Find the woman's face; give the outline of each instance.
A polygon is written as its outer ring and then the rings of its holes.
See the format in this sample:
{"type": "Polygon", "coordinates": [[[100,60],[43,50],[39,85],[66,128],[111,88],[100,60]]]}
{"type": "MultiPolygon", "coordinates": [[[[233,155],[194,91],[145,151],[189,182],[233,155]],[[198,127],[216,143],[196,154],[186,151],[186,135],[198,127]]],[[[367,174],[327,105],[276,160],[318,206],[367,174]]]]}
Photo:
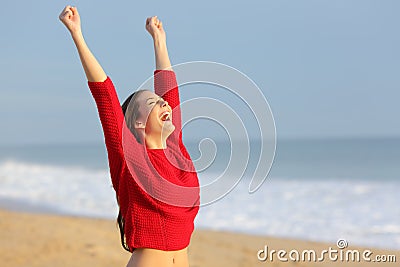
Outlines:
{"type": "Polygon", "coordinates": [[[145,125],[145,131],[146,135],[152,135],[159,136],[161,133],[163,137],[167,137],[176,129],[172,122],[172,109],[165,100],[153,92],[145,90],[141,93],[136,100],[139,105],[139,112],[140,114],[137,120],[141,123],[143,129],[145,125]]]}

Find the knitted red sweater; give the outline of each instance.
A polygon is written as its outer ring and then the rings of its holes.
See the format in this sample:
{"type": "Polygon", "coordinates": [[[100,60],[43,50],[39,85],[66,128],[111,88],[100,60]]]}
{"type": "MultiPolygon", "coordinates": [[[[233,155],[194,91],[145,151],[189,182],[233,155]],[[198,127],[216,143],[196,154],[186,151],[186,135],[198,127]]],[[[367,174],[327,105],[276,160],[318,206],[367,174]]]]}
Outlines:
{"type": "Polygon", "coordinates": [[[131,249],[143,247],[163,250],[167,251],[183,249],[189,245],[191,235],[194,229],[194,220],[198,212],[200,203],[198,178],[189,154],[182,142],[181,127],[181,119],[179,93],[174,71],[164,70],[155,70],[154,75],[154,81],[155,93],[163,97],[169,104],[173,110],[172,121],[175,126],[174,132],[167,138],[167,149],[148,149],[143,145],[138,143],[126,125],[123,113],[113,83],[109,77],[103,82],[88,82],[89,87],[97,106],[103,130],[108,156],[110,172],[113,186],[116,191],[122,215],[125,223],[125,233],[127,245],[131,249]]]}

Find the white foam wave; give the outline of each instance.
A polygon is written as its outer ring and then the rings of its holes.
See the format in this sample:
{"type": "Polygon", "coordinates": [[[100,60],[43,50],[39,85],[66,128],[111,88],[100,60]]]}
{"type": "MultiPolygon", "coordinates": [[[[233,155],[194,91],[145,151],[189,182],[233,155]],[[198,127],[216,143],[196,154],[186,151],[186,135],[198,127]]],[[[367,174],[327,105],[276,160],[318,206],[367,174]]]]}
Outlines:
{"type": "Polygon", "coordinates": [[[111,186],[111,181],[107,170],[87,170],[82,168],[45,165],[19,162],[11,160],[0,163],[0,196],[4,199],[16,200],[29,203],[38,206],[43,205],[63,212],[89,216],[104,217],[115,217],[116,208],[115,194],[111,186]]]}
{"type": "MultiPolygon", "coordinates": [[[[349,244],[396,249],[400,249],[400,195],[400,180],[381,181],[340,179],[298,180],[269,177],[260,189],[253,194],[248,194],[248,183],[242,180],[236,188],[224,198],[210,205],[202,207],[195,221],[196,227],[296,238],[335,242],[340,237],[346,238],[349,244]]],[[[50,207],[65,213],[80,215],[110,218],[114,219],[117,213],[117,205],[108,170],[93,170],[74,167],[66,167],[19,162],[14,160],[0,162],[0,201],[5,199],[25,202],[33,205],[50,207]]]]}
{"type": "Polygon", "coordinates": [[[400,249],[400,207],[396,204],[400,202],[400,196],[398,192],[400,188],[400,183],[395,181],[390,182],[350,180],[290,180],[270,177],[256,194],[247,194],[247,184],[243,182],[229,195],[212,205],[201,208],[196,225],[201,227],[226,230],[230,230],[260,234],[287,237],[303,238],[311,240],[335,242],[340,237],[346,237],[349,244],[400,249]]]}

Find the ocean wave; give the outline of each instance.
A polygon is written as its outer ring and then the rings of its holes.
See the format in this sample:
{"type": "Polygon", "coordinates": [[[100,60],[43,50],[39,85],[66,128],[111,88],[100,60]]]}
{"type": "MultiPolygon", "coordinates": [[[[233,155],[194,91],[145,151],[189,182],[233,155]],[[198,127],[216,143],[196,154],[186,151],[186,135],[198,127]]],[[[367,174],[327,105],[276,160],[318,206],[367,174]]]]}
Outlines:
{"type": "MultiPolygon", "coordinates": [[[[400,181],[395,180],[383,181],[341,179],[303,179],[285,178],[273,176],[268,178],[258,191],[252,194],[247,193],[249,179],[245,178],[227,195],[214,203],[200,208],[199,214],[195,221],[196,227],[303,239],[334,242],[341,236],[353,245],[367,245],[396,249],[400,249],[400,197],[399,193],[400,181]]],[[[41,207],[46,211],[70,214],[114,219],[118,210],[114,191],[112,187],[108,169],[90,169],[43,164],[28,163],[15,160],[0,161],[0,200],[2,206],[25,205],[29,209],[41,207]]],[[[204,179],[204,174],[199,174],[200,180],[204,179]]]]}
{"type": "Polygon", "coordinates": [[[67,167],[28,163],[11,160],[7,160],[0,163],[0,196],[4,199],[24,201],[38,206],[43,205],[62,212],[83,215],[101,217],[113,217],[116,211],[115,194],[111,185],[111,181],[107,170],[92,170],[76,167],[67,167]]]}

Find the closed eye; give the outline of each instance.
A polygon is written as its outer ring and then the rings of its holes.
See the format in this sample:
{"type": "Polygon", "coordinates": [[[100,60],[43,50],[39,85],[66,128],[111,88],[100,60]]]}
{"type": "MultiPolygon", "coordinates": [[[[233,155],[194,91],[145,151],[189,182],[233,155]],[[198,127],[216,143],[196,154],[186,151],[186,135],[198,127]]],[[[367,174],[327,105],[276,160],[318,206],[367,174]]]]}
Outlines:
{"type": "Polygon", "coordinates": [[[148,101],[148,105],[152,105],[156,103],[159,103],[160,101],[165,102],[163,98],[159,97],[157,101],[155,103],[154,98],[150,98],[147,100],[151,99],[153,101],[149,102],[148,101]]]}
{"type": "Polygon", "coordinates": [[[147,103],[148,105],[152,105],[156,103],[154,98],[148,98],[147,100],[148,102],[147,103]]]}

